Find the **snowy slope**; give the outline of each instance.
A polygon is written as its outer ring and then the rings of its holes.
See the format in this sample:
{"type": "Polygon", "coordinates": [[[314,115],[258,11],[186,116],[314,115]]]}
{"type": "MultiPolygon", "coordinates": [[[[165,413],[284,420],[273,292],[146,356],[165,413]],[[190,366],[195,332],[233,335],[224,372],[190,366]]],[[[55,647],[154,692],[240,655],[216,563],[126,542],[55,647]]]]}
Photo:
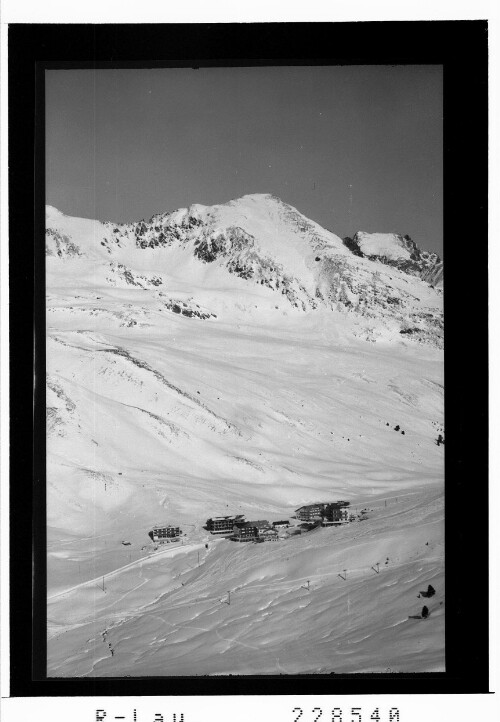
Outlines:
{"type": "MultiPolygon", "coordinates": [[[[50,674],[150,674],[166,663],[152,640],[160,638],[156,621],[150,629],[151,655],[139,641],[152,619],[141,613],[170,587],[178,561],[169,561],[172,552],[152,557],[148,532],[156,521],[177,522],[187,534],[179,558],[192,560],[207,536],[201,526],[209,516],[235,512],[254,518],[288,518],[299,505],[320,499],[346,498],[361,504],[372,498],[419,493],[421,514],[432,519],[432,546],[441,551],[428,557],[417,516],[408,510],[397,519],[401,536],[393,537],[392,520],[373,529],[390,558],[407,536],[406,577],[442,579],[442,515],[434,511],[442,493],[444,451],[434,441],[443,430],[443,371],[440,344],[442,295],[420,278],[353,254],[341,240],[274,197],[255,195],[215,207],[193,206],[127,226],[67,217],[51,207],[47,212],[48,597],[144,558],[152,580],[119,575],[125,608],[115,596],[117,618],[135,650],[97,665],[98,646],[87,645],[76,630],[86,630],[94,593],[54,597],[50,605],[50,674]],[[412,566],[417,548],[423,572],[412,566]]],[[[371,520],[344,530],[330,530],[276,544],[239,547],[229,542],[212,545],[197,573],[196,591],[211,596],[215,576],[208,560],[218,561],[217,594],[252,580],[230,574],[233,557],[258,579],[274,579],[277,564],[284,580],[315,572],[315,565],[339,562],[337,539],[345,537],[354,564],[367,565],[370,548],[357,549],[356,531],[370,529],[371,520]]],[[[374,638],[357,644],[355,655],[333,658],[330,652],[308,659],[292,649],[288,666],[277,650],[287,644],[288,606],[278,603],[274,617],[276,652],[285,671],[359,671],[377,666],[376,648],[384,638],[390,649],[392,634],[381,607],[372,617],[360,583],[356,605],[372,620],[374,638]]],[[[259,595],[253,590],[249,597],[246,667],[239,665],[236,644],[218,671],[261,669],[266,634],[260,632],[259,595]]],[[[442,665],[442,621],[424,622],[431,631],[428,654],[414,658],[422,632],[414,624],[411,651],[397,663],[407,671],[442,665]]],[[[321,603],[307,620],[319,637],[326,632],[337,587],[322,586],[321,603]]],[[[184,672],[207,673],[207,658],[175,639],[184,672]]],[[[336,611],[345,644],[359,635],[360,620],[346,615],[345,596],[336,611]]],[[[241,635],[244,623],[237,616],[225,638],[241,635]]],[[[172,600],[165,598],[155,610],[162,618],[172,600]]],[[[393,614],[412,614],[408,599],[393,614]]],[[[192,604],[188,585],[178,604],[192,604]]],[[[100,615],[92,632],[99,637],[100,615]]]]}
{"type": "Polygon", "coordinates": [[[443,263],[437,254],[420,249],[410,237],[392,233],[369,233],[358,231],[352,239],[344,239],[348,247],[359,256],[384,263],[400,270],[407,274],[416,276],[435,287],[443,287],[443,263]]]}
{"type": "Polygon", "coordinates": [[[370,519],[339,529],[323,529],[282,542],[258,545],[209,540],[209,550],[202,544],[166,548],[105,578],[103,590],[100,579],[49,599],[49,676],[91,676],[217,674],[278,674],[347,672],[402,672],[441,671],[444,667],[444,593],[441,495],[418,492],[369,502],[370,519]],[[418,597],[431,584],[437,593],[429,600],[418,597]],[[409,618],[419,615],[425,602],[431,614],[427,620],[409,618]]]}
{"type": "Polygon", "coordinates": [[[356,232],[355,239],[358,243],[360,251],[366,256],[383,256],[391,260],[409,260],[411,255],[409,250],[404,243],[402,237],[396,234],[356,232]]]}

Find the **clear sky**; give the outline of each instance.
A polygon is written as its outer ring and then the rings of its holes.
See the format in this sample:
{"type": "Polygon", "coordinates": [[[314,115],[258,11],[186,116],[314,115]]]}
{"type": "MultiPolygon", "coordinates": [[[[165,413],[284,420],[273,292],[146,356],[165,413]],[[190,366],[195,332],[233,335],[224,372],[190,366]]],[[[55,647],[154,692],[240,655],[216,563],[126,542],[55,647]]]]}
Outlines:
{"type": "Polygon", "coordinates": [[[437,66],[337,66],[328,67],[66,70],[51,70],[46,73],[46,201],[69,215],[121,222],[135,221],[194,203],[213,205],[250,193],[272,193],[341,237],[358,231],[408,233],[421,248],[442,253],[443,220],[442,215],[442,68],[437,66]]]}

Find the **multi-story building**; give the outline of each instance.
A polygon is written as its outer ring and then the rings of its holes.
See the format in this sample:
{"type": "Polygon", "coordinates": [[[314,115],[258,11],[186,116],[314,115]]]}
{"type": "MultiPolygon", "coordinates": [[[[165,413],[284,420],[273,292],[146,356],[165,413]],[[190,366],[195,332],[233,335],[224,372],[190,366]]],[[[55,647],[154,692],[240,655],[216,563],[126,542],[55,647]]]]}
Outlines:
{"type": "Polygon", "coordinates": [[[170,525],[156,524],[150,533],[152,540],[156,543],[163,543],[168,542],[179,537],[181,533],[180,527],[175,527],[170,525]]]}
{"type": "Polygon", "coordinates": [[[259,535],[258,528],[254,526],[252,522],[245,522],[234,526],[232,534],[230,538],[235,541],[241,542],[245,542],[256,541],[259,535]]]}
{"type": "Polygon", "coordinates": [[[349,502],[341,501],[333,503],[329,504],[326,509],[323,516],[323,526],[332,525],[338,525],[350,522],[349,502]]]}
{"type": "Polygon", "coordinates": [[[311,521],[317,518],[321,518],[328,504],[327,502],[323,503],[317,503],[303,506],[296,510],[296,515],[297,519],[304,521],[311,521]]]}
{"type": "Polygon", "coordinates": [[[298,520],[309,522],[321,520],[324,525],[337,524],[349,522],[349,508],[350,502],[346,501],[339,501],[335,502],[325,502],[306,505],[296,510],[296,516],[298,520]]]}
{"type": "Polygon", "coordinates": [[[275,533],[277,537],[277,532],[272,528],[270,523],[266,520],[256,520],[258,521],[239,522],[235,523],[231,539],[238,541],[257,541],[261,538],[271,538],[275,533]]]}
{"type": "Polygon", "coordinates": [[[206,529],[213,534],[228,535],[232,534],[235,524],[244,523],[244,515],[239,515],[221,516],[208,519],[206,523],[206,529]]]}
{"type": "Polygon", "coordinates": [[[289,520],[279,520],[281,521],[276,521],[272,523],[273,528],[277,529],[282,528],[287,528],[291,525],[290,524],[289,520]]]}

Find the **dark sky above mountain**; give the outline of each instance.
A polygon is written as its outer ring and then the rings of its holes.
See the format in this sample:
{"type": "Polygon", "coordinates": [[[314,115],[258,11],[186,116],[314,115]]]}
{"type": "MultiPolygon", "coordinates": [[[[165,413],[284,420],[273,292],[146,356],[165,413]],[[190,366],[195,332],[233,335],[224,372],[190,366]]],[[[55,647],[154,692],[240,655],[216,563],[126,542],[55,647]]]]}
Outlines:
{"type": "Polygon", "coordinates": [[[66,70],[51,70],[46,72],[46,201],[66,214],[119,222],[135,221],[194,203],[213,205],[250,193],[272,193],[339,236],[352,235],[358,230],[409,234],[421,248],[442,253],[443,220],[442,215],[442,68],[437,66],[349,66],[329,67],[66,70]]]}

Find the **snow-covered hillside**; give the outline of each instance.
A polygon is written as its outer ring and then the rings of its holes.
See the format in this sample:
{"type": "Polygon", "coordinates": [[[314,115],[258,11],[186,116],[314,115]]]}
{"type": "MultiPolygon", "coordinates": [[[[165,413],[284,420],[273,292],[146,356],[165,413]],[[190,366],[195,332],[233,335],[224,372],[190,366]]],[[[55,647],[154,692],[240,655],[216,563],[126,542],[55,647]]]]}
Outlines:
{"type": "MultiPolygon", "coordinates": [[[[237,294],[258,296],[257,315],[261,315],[262,305],[284,311],[325,309],[349,313],[358,323],[358,333],[363,337],[403,334],[415,340],[440,346],[442,339],[442,289],[421,280],[426,273],[434,281],[435,269],[426,264],[432,254],[422,254],[413,243],[393,234],[358,234],[349,245],[273,196],[255,194],[214,207],[196,205],[125,226],[67,217],[50,206],[47,211],[47,255],[63,260],[70,260],[79,274],[91,273],[96,282],[107,286],[157,289],[157,294],[170,296],[166,281],[182,280],[185,288],[215,289],[230,286],[237,294]]],[[[255,302],[239,304],[254,316],[255,302]]]]}
{"type": "Polygon", "coordinates": [[[193,206],[126,226],[69,217],[47,207],[47,334],[48,502],[49,673],[59,675],[189,674],[271,672],[287,671],[362,671],[381,667],[380,644],[399,648],[390,666],[404,671],[442,668],[444,636],[437,608],[429,620],[399,626],[399,619],[413,614],[414,584],[436,578],[442,592],[442,495],[444,450],[434,442],[443,429],[442,291],[413,274],[352,251],[345,242],[272,196],[252,195],[216,207],[193,206]],[[271,545],[240,545],[210,540],[202,527],[208,516],[242,512],[250,519],[289,517],[301,503],[340,498],[361,504],[385,497],[411,500],[415,493],[419,504],[375,511],[373,519],[341,530],[326,529],[271,545]],[[339,564],[368,569],[384,555],[395,562],[356,587],[339,587],[329,576],[301,611],[286,583],[339,564]],[[152,554],[148,530],[161,520],[179,524],[187,535],[178,551],[152,554]],[[226,630],[195,601],[245,587],[247,610],[223,604],[226,630]],[[107,600],[88,633],[96,586],[64,591],[129,564],[131,568],[116,575],[117,587],[101,593],[107,600]],[[291,611],[298,624],[313,630],[319,654],[300,655],[289,639],[291,611]],[[109,654],[95,641],[111,622],[119,633],[112,643],[128,638],[125,654],[109,654]],[[214,668],[200,648],[220,634],[226,657],[214,668]],[[175,579],[200,551],[200,563],[181,592],[175,579]],[[391,614],[386,615],[386,591],[398,583],[406,594],[395,596],[391,614]],[[198,626],[192,616],[178,617],[184,607],[204,617],[198,626]],[[272,641],[268,637],[263,607],[272,614],[272,641]],[[365,638],[363,616],[370,620],[370,633],[365,638]],[[355,642],[346,657],[338,648],[355,642]],[[274,651],[263,668],[268,643],[274,651]],[[359,547],[371,535],[379,541],[359,547]],[[177,653],[169,657],[170,640],[177,653]],[[381,603],[370,612],[375,597],[381,603]]]}
{"type": "Polygon", "coordinates": [[[441,493],[426,490],[370,500],[368,521],[339,528],[321,529],[283,542],[260,544],[239,544],[226,540],[211,540],[207,551],[204,544],[172,545],[105,578],[103,590],[100,578],[48,600],[49,627],[49,676],[121,676],[213,674],[282,674],[348,672],[404,672],[443,671],[444,659],[443,509],[441,493]],[[430,583],[437,592],[428,600],[420,596],[430,583]],[[431,614],[427,620],[417,619],[425,602],[431,614]]]}
{"type": "Polygon", "coordinates": [[[369,233],[358,231],[352,239],[347,238],[343,240],[351,251],[357,255],[381,262],[403,271],[407,274],[416,276],[436,287],[443,287],[443,263],[437,254],[420,250],[416,244],[410,237],[392,233],[369,233]]]}

